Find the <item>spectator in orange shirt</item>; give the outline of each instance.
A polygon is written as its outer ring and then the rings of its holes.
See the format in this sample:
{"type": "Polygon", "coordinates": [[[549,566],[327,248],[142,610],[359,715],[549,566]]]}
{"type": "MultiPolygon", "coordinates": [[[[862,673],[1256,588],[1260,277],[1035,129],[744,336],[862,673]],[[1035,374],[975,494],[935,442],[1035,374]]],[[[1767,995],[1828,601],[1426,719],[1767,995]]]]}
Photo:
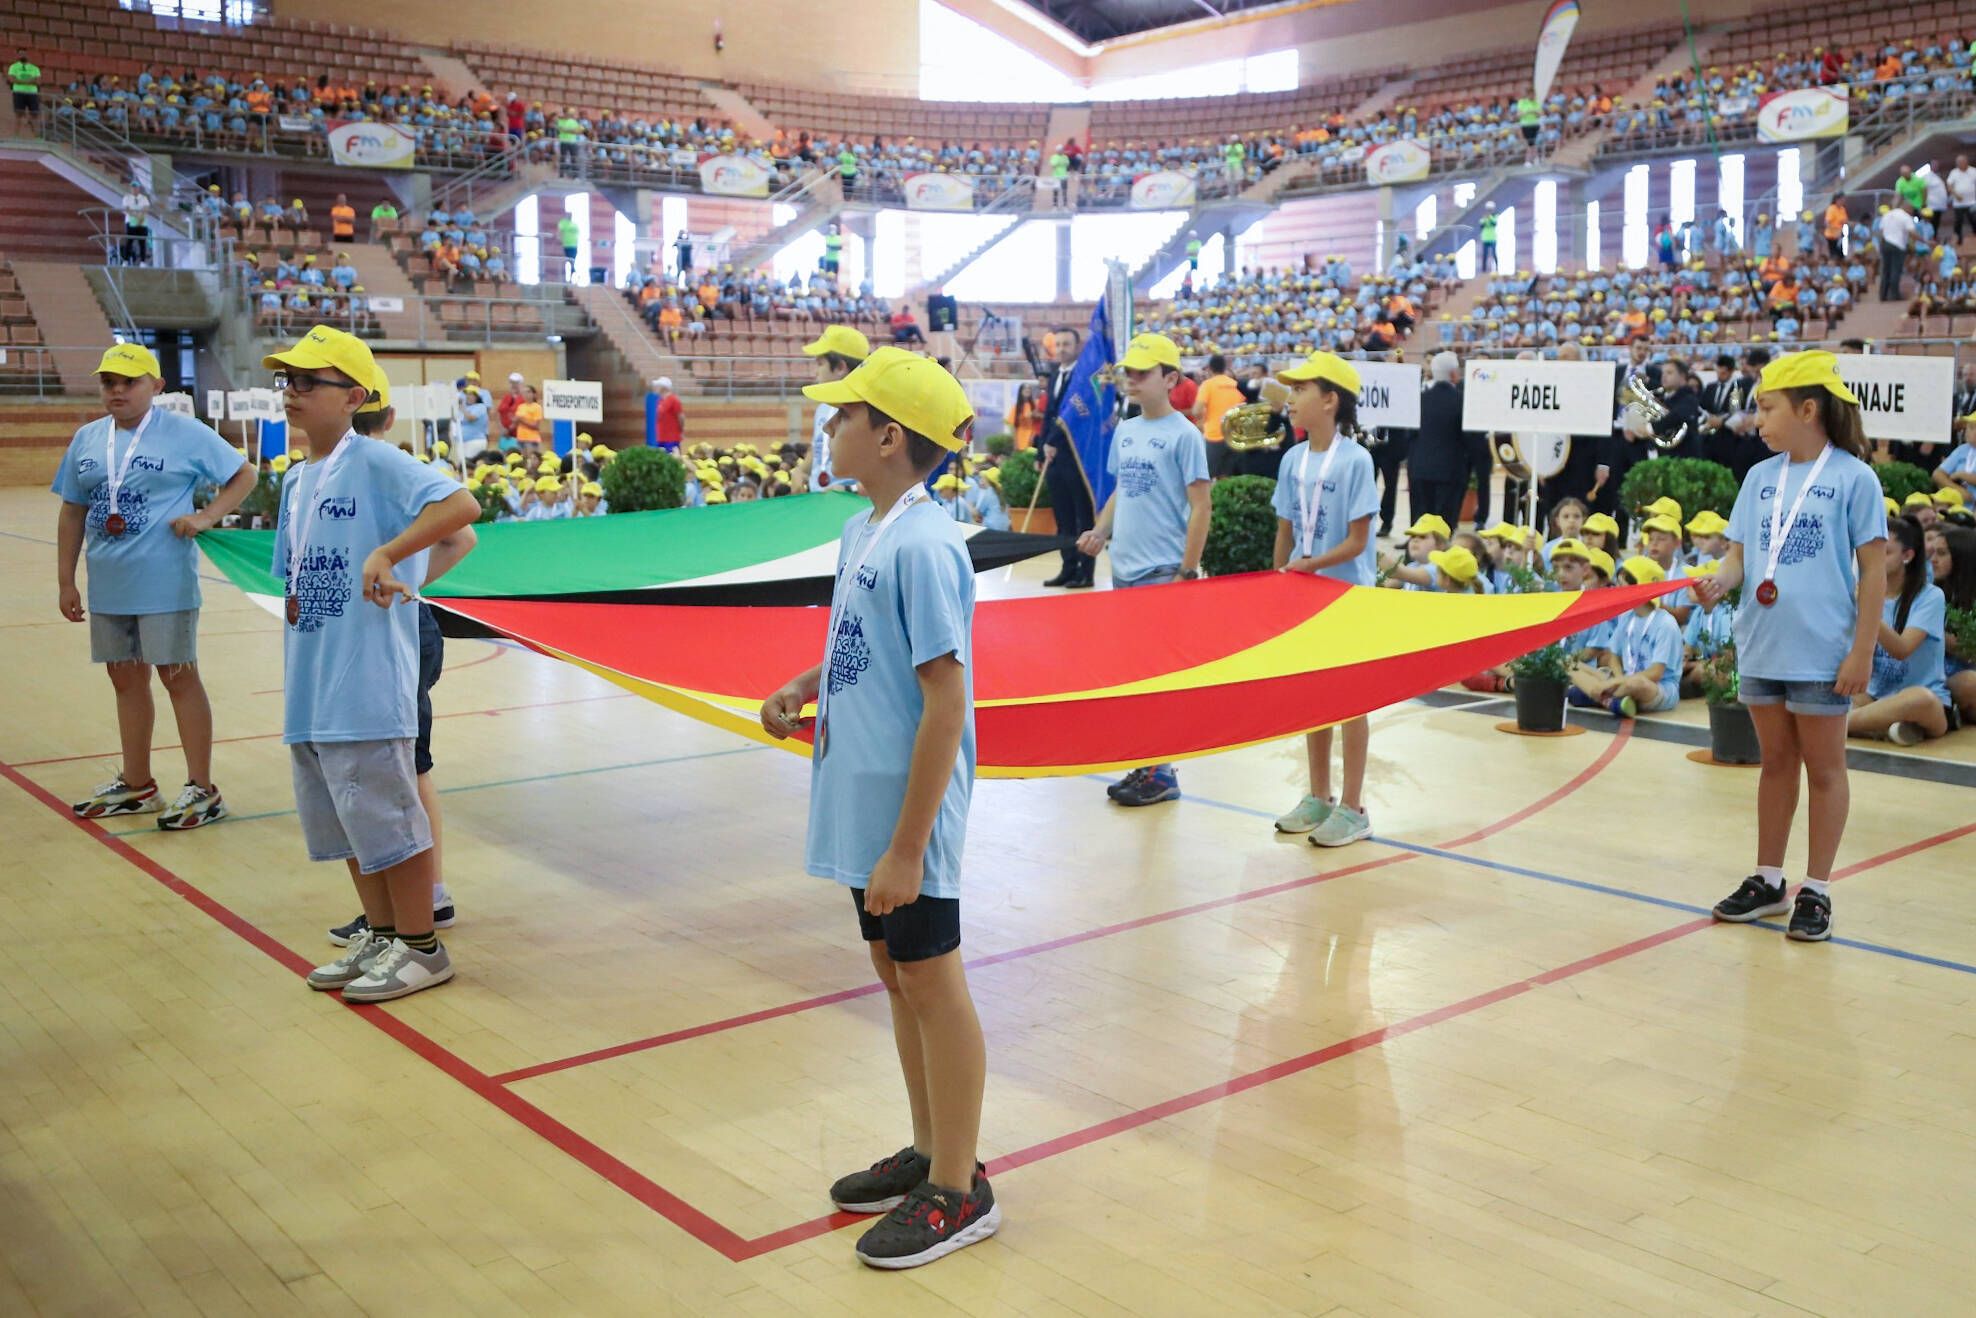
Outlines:
{"type": "Polygon", "coordinates": [[[1759,269],[1759,280],[1766,288],[1773,285],[1787,274],[1791,267],[1791,262],[1780,253],[1773,251],[1772,255],[1766,258],[1759,269]]]}
{"type": "Polygon", "coordinates": [[[669,302],[658,313],[657,324],[669,344],[676,343],[683,326],[683,316],[677,304],[669,302]]]}
{"type": "Polygon", "coordinates": [[[1649,333],[1647,313],[1636,309],[1625,312],[1621,319],[1623,341],[1630,343],[1646,341],[1649,333]]]}
{"type": "Polygon", "coordinates": [[[711,278],[705,278],[696,290],[696,295],[700,303],[710,313],[717,303],[718,299],[718,287],[712,282],[711,278]]]}
{"type": "Polygon", "coordinates": [[[1825,209],[1823,217],[1823,234],[1826,240],[1829,255],[1834,261],[1843,257],[1843,240],[1849,225],[1849,215],[1844,202],[1844,194],[1836,194],[1825,209]]]}
{"type": "Polygon", "coordinates": [[[1228,474],[1230,459],[1224,440],[1222,419],[1227,411],[1246,401],[1239,384],[1228,371],[1225,356],[1217,354],[1210,357],[1208,363],[1208,378],[1199,385],[1194,405],[1189,415],[1200,428],[1208,446],[1210,477],[1217,477],[1228,474]]]}
{"type": "Polygon", "coordinates": [[[332,224],[332,241],[340,243],[350,243],[354,241],[355,210],[349,203],[345,194],[339,193],[330,213],[332,224]]]}

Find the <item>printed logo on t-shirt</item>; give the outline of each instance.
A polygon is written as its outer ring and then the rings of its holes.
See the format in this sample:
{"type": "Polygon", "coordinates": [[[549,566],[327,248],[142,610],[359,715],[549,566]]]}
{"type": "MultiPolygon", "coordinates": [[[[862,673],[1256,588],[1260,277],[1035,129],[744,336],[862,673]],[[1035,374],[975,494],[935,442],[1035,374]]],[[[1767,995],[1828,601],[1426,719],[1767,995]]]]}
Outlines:
{"type": "MultiPolygon", "coordinates": [[[[1806,508],[1800,510],[1799,515],[1789,529],[1779,560],[1780,566],[1789,566],[1816,558],[1824,549],[1826,538],[1823,516],[1806,508]]],[[[1766,517],[1759,522],[1759,552],[1767,554],[1770,548],[1772,533],[1770,520],[1766,517]]]]}
{"type": "MultiPolygon", "coordinates": [[[[148,526],[150,518],[147,496],[141,488],[127,484],[118,492],[117,511],[124,520],[124,529],[121,538],[134,538],[148,526]]],[[[86,519],[86,528],[102,534],[109,512],[110,483],[106,480],[89,491],[90,506],[86,519]]]]}
{"type": "Polygon", "coordinates": [[[78,459],[76,469],[79,474],[88,472],[94,470],[98,464],[94,458],[83,457],[78,459]]]}
{"type": "Polygon", "coordinates": [[[295,625],[298,630],[309,633],[320,630],[328,619],[341,617],[354,594],[350,552],[344,547],[309,546],[292,575],[289,591],[299,602],[299,613],[295,625]]]}
{"type": "Polygon", "coordinates": [[[855,579],[856,585],[865,590],[872,591],[876,589],[878,578],[878,572],[876,566],[867,565],[859,568],[855,579]]]}
{"type": "Polygon", "coordinates": [[[155,473],[162,473],[166,470],[164,458],[144,456],[137,456],[131,460],[131,470],[136,471],[147,471],[155,473]]]}
{"type": "Polygon", "coordinates": [[[1128,498],[1139,497],[1151,491],[1157,483],[1158,475],[1156,465],[1144,459],[1130,459],[1121,464],[1118,478],[1120,491],[1128,498]]]}
{"type": "Polygon", "coordinates": [[[322,499],[318,506],[318,517],[327,520],[353,520],[357,514],[357,502],[354,496],[331,496],[322,499]]]}
{"type": "Polygon", "coordinates": [[[828,692],[833,695],[857,684],[862,673],[871,665],[871,652],[859,618],[847,613],[839,622],[830,654],[830,666],[828,676],[828,692]]]}

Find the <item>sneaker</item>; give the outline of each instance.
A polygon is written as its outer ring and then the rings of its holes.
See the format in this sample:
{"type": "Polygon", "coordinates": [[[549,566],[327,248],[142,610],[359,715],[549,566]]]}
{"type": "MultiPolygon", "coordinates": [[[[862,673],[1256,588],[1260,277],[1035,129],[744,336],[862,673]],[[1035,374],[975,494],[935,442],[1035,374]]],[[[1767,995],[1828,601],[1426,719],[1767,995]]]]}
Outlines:
{"type": "Polygon", "coordinates": [[[1118,800],[1122,792],[1136,791],[1140,781],[1150,770],[1144,766],[1129,771],[1120,781],[1108,785],[1107,792],[1111,799],[1118,800]]]}
{"type": "Polygon", "coordinates": [[[216,787],[201,788],[188,780],[170,808],[157,822],[158,829],[169,831],[187,831],[223,819],[229,812],[216,787]]]}
{"type": "Polygon", "coordinates": [[[309,987],[318,991],[332,991],[340,989],[362,977],[371,965],[386,949],[387,943],[375,937],[366,924],[349,938],[347,950],[344,955],[331,962],[313,969],[306,978],[309,987]]]}
{"type": "Polygon", "coordinates": [[[874,1268],[897,1270],[921,1266],[995,1234],[1002,1218],[987,1177],[977,1172],[971,1192],[940,1190],[925,1182],[908,1192],[904,1200],[862,1236],[855,1247],[859,1261],[874,1268]]]}
{"type": "Polygon", "coordinates": [[[1279,817],[1275,822],[1276,831],[1287,834],[1298,834],[1309,833],[1323,823],[1333,811],[1333,805],[1329,801],[1307,794],[1293,810],[1279,817]]]}
{"type": "Polygon", "coordinates": [[[1323,847],[1339,847],[1369,837],[1371,832],[1368,814],[1339,804],[1333,807],[1323,822],[1312,833],[1309,840],[1312,845],[1323,847]]]}
{"type": "Polygon", "coordinates": [[[1181,795],[1175,770],[1170,767],[1143,770],[1143,775],[1136,784],[1129,786],[1122,785],[1113,797],[1121,806],[1138,807],[1179,799],[1181,795]]]}
{"type": "Polygon", "coordinates": [[[365,1002],[381,1002],[400,998],[443,983],[453,978],[454,970],[443,944],[428,953],[416,951],[395,937],[378,957],[372,960],[363,976],[343,985],[344,1001],[365,1002]]]}
{"type": "Polygon", "coordinates": [[[1752,875],[1745,879],[1736,891],[1715,905],[1711,913],[1716,920],[1741,923],[1754,921],[1767,916],[1780,914],[1792,908],[1785,885],[1769,886],[1760,876],[1752,875]]]}
{"type": "Polygon", "coordinates": [[[873,1164],[870,1168],[842,1177],[830,1187],[830,1199],[842,1211],[867,1214],[887,1213],[901,1204],[909,1192],[925,1182],[930,1169],[930,1159],[909,1145],[898,1152],[873,1164]]]}
{"type": "Polygon", "coordinates": [[[1825,941],[1831,937],[1831,904],[1829,898],[1802,887],[1798,892],[1787,930],[1787,938],[1796,941],[1825,941]]]}
{"type": "MultiPolygon", "coordinates": [[[[433,918],[435,930],[449,929],[456,924],[456,912],[449,895],[441,885],[435,892],[433,918]]],[[[331,928],[328,932],[328,941],[334,946],[347,946],[358,934],[367,932],[370,928],[366,916],[361,913],[351,921],[341,926],[331,928]]]]}
{"type": "Polygon", "coordinates": [[[1918,745],[1926,739],[1926,735],[1919,725],[1912,722],[1900,721],[1891,725],[1886,734],[1886,739],[1893,744],[1905,747],[1918,745]]]}
{"type": "Polygon", "coordinates": [[[1606,709],[1617,717],[1628,719],[1633,719],[1637,718],[1638,709],[1636,700],[1631,697],[1609,699],[1606,703],[1606,709]]]}
{"type": "Polygon", "coordinates": [[[94,788],[88,799],[72,804],[71,809],[78,818],[91,819],[157,811],[163,808],[155,781],[142,787],[131,787],[120,773],[112,779],[94,788]]]}

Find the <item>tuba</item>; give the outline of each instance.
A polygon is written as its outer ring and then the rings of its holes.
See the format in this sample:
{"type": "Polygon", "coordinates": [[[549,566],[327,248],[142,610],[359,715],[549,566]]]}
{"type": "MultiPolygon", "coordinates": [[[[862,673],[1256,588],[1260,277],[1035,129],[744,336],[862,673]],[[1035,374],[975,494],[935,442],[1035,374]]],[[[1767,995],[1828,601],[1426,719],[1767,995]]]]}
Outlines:
{"type": "Polygon", "coordinates": [[[1290,390],[1279,381],[1269,378],[1261,383],[1261,401],[1236,406],[1223,414],[1222,427],[1224,440],[1230,452],[1249,452],[1279,447],[1288,428],[1273,428],[1273,418],[1288,400],[1290,390]]]}
{"type": "Polygon", "coordinates": [[[1626,406],[1627,429],[1649,439],[1657,451],[1666,452],[1676,449],[1686,438],[1688,427],[1685,423],[1669,434],[1659,434],[1653,428],[1670,414],[1657,391],[1647,384],[1643,377],[1636,375],[1628,378],[1625,388],[1629,400],[1626,406]]]}

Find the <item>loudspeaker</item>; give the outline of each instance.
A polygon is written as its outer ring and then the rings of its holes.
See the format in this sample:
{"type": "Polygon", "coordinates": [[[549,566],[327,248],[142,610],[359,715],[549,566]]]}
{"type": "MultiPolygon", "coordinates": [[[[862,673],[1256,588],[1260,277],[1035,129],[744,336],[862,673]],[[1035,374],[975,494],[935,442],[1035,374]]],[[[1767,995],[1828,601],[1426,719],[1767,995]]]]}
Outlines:
{"type": "Polygon", "coordinates": [[[934,332],[951,331],[955,330],[958,320],[956,299],[949,295],[930,295],[927,304],[929,330],[934,332]]]}

